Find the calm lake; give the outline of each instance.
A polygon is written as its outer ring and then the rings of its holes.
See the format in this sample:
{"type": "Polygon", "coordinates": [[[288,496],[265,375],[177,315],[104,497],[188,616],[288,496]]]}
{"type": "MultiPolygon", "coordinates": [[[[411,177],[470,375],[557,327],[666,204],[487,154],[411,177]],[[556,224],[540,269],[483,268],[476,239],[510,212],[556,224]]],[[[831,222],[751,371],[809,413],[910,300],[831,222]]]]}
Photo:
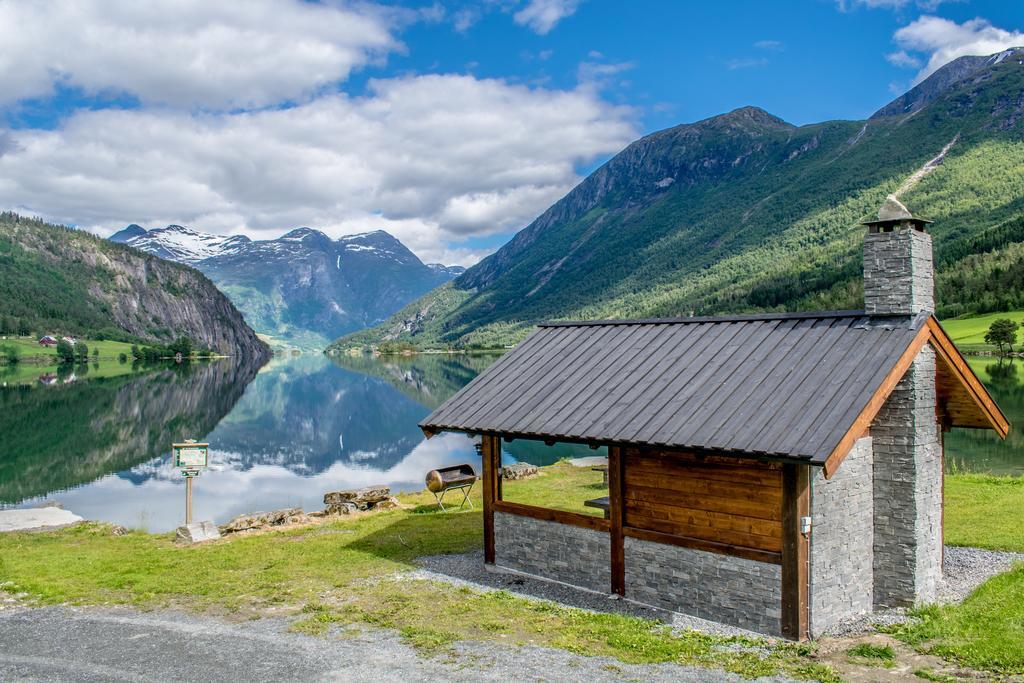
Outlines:
{"type": "MultiPolygon", "coordinates": [[[[170,443],[190,437],[210,443],[211,466],[195,483],[195,517],[221,523],[240,513],[294,506],[320,510],[324,492],[385,483],[397,491],[422,489],[424,473],[435,467],[463,462],[480,463],[469,438],[447,433],[426,441],[416,423],[495,360],[496,354],[409,356],[384,359],[311,356],[277,358],[261,368],[228,360],[171,367],[110,377],[94,372],[83,377],[67,375],[0,387],[0,507],[30,507],[52,498],[82,517],[156,531],[172,529],[183,521],[184,481],[169,459],[170,443]]],[[[955,430],[946,436],[948,469],[1024,475],[1024,436],[1015,426],[1024,425],[1024,373],[1017,364],[974,358],[970,364],[989,387],[1014,426],[1005,443],[985,431],[955,430]]],[[[562,455],[593,455],[586,447],[550,449],[541,444],[519,441],[505,445],[505,459],[545,464],[562,455]]]]}

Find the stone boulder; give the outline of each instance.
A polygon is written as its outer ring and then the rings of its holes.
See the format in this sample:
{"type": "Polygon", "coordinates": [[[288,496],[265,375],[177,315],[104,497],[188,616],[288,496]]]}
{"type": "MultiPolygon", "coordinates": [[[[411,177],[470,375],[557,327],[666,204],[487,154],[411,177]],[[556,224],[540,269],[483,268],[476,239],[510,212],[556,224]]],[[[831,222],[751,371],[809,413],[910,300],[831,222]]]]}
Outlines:
{"type": "Polygon", "coordinates": [[[304,523],[310,520],[301,508],[287,508],[269,512],[260,512],[241,515],[220,527],[220,531],[225,534],[234,533],[255,529],[260,529],[288,524],[304,523]]]}
{"type": "Polygon", "coordinates": [[[180,526],[176,530],[175,543],[181,545],[189,545],[219,539],[221,535],[216,525],[211,521],[203,521],[180,526]]]}
{"type": "Polygon", "coordinates": [[[355,510],[363,511],[373,509],[384,509],[397,506],[397,500],[392,498],[389,486],[370,486],[365,488],[325,493],[324,498],[324,503],[327,507],[327,512],[331,514],[349,514],[355,510]]]}
{"type": "Polygon", "coordinates": [[[523,479],[535,476],[540,472],[537,466],[524,462],[518,462],[513,464],[501,467],[500,476],[505,480],[511,481],[523,479]]]}

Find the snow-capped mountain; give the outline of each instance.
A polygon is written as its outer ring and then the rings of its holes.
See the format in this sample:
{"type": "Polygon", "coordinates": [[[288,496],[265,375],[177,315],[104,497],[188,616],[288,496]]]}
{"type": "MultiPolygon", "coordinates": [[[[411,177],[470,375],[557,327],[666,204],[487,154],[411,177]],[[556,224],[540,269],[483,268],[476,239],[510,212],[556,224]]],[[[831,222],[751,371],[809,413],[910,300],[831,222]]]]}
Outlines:
{"type": "Polygon", "coordinates": [[[398,240],[384,230],[345,236],[335,240],[315,229],[301,227],[273,240],[252,240],[244,236],[224,236],[207,234],[179,225],[149,230],[134,224],[112,235],[110,239],[199,269],[216,283],[243,313],[248,323],[257,331],[284,345],[321,346],[338,336],[376,324],[419,296],[462,273],[463,267],[425,264],[398,240]]]}
{"type": "Polygon", "coordinates": [[[192,265],[204,259],[245,248],[252,241],[246,236],[225,236],[203,233],[184,226],[173,225],[148,231],[134,223],[111,236],[110,241],[125,243],[153,254],[162,258],[192,265]]]}

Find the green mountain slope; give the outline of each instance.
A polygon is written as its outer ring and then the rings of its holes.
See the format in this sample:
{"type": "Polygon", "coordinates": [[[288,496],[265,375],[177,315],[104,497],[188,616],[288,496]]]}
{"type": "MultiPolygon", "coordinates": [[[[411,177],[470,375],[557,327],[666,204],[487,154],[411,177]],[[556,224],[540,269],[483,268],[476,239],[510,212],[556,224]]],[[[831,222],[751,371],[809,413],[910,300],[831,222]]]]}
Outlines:
{"type": "Polygon", "coordinates": [[[269,351],[245,323],[240,313],[209,279],[195,270],[98,237],[88,233],[4,212],[0,217],[0,323],[6,328],[38,334],[69,334],[82,337],[145,342],[168,342],[180,336],[188,336],[196,345],[228,354],[263,358],[269,351]]]}
{"type": "Polygon", "coordinates": [[[665,316],[753,311],[861,307],[859,221],[875,211],[888,193],[896,193],[917,213],[934,219],[940,316],[1021,308],[1024,299],[1024,49],[986,58],[958,59],[866,121],[837,121],[794,127],[756,108],[745,108],[718,117],[661,131],[636,141],[594,173],[497,252],[449,284],[416,301],[375,329],[340,339],[337,348],[395,340],[423,347],[500,345],[518,340],[539,320],[563,318],[665,316]]]}

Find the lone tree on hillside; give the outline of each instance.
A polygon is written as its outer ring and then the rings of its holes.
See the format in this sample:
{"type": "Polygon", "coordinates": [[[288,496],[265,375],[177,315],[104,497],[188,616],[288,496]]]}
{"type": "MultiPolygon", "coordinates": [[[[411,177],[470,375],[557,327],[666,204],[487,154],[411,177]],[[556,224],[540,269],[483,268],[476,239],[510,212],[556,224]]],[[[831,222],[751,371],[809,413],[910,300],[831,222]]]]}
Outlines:
{"type": "Polygon", "coordinates": [[[1019,328],[1019,324],[1009,319],[996,319],[990,326],[984,337],[985,343],[997,345],[999,355],[1004,355],[1004,346],[1007,346],[1007,353],[1013,353],[1013,346],[1017,341],[1017,332],[1019,328]]]}

